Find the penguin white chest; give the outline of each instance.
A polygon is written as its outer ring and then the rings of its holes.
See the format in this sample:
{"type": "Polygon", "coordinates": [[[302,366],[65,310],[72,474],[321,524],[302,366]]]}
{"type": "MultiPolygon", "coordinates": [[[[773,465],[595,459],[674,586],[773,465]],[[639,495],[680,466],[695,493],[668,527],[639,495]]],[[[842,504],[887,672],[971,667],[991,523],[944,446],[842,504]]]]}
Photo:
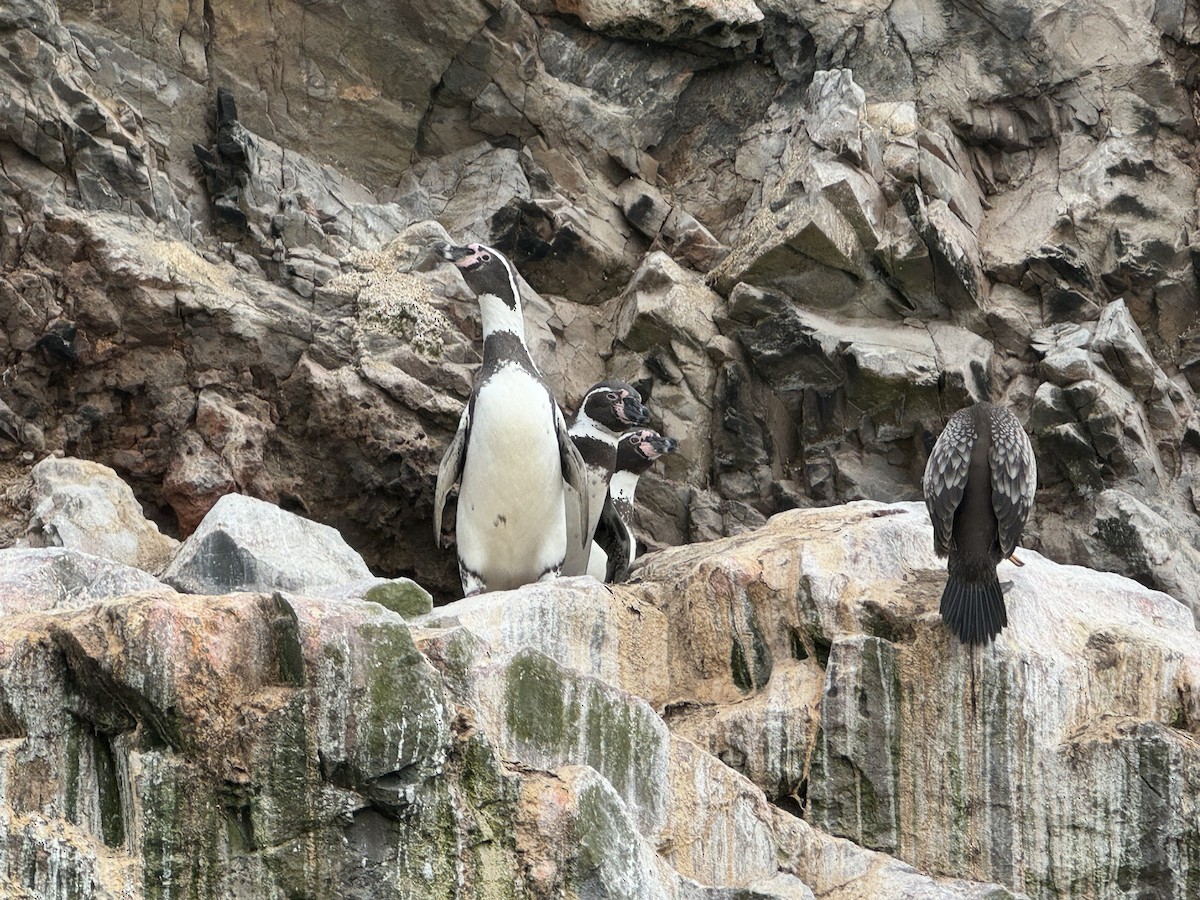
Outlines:
{"type": "Polygon", "coordinates": [[[491,591],[532,582],[561,564],[566,546],[563,479],[552,401],[542,383],[518,366],[508,366],[493,374],[481,387],[475,399],[471,430],[463,472],[456,526],[460,562],[481,577],[491,591]]]}

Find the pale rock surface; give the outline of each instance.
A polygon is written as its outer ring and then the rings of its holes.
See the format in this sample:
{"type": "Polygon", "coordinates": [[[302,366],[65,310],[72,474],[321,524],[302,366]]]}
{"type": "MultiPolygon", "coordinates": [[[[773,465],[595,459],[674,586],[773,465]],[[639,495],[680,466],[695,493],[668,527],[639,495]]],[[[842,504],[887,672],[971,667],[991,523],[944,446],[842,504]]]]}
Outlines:
{"type": "MultiPolygon", "coordinates": [[[[1200,838],[1188,821],[1155,798],[1193,783],[1193,682],[1200,674],[1200,648],[1187,606],[1118,576],[1053,563],[1022,549],[1023,569],[1001,564],[1001,578],[1015,582],[1007,597],[1010,624],[995,645],[971,660],[940,625],[935,609],[946,570],[934,554],[924,505],[853,504],[842,509],[784,514],[757,532],[720,542],[652,555],[640,566],[641,582],[612,593],[586,579],[564,582],[565,594],[539,586],[513,593],[492,608],[476,599],[440,609],[434,621],[465,629],[492,645],[515,640],[645,697],[666,714],[669,727],[752,777],[769,796],[833,832],[899,856],[924,870],[998,880],[1037,896],[1057,896],[1054,883],[1086,884],[1109,897],[1107,848],[1147,880],[1161,870],[1129,828],[1164,829],[1183,847],[1200,838]],[[655,659],[657,667],[622,665],[615,649],[633,621],[639,625],[633,660],[655,659]],[[1052,842],[1095,833],[1064,858],[1052,842]],[[587,635],[588,652],[550,635],[587,635]],[[1079,759],[1090,768],[1086,780],[1067,776],[1079,759]],[[1113,807],[1129,810],[1124,825],[1104,813],[1113,807]],[[937,772],[911,785],[906,772],[937,772]],[[1144,789],[1137,770],[1163,790],[1144,789]],[[940,737],[930,744],[917,736],[932,732],[940,737]]],[[[1194,875],[1182,857],[1170,857],[1164,896],[1186,897],[1194,875]]]]}
{"type": "Polygon", "coordinates": [[[176,540],[161,534],[157,526],[147,520],[130,487],[109,467],[84,460],[48,457],[31,469],[32,485],[29,498],[31,513],[26,540],[31,547],[62,547],[154,573],[160,573],[179,544],[176,540]]]}
{"type": "Polygon", "coordinates": [[[1178,525],[1174,526],[1147,504],[1121,490],[1109,488],[1095,498],[1095,514],[1088,531],[1080,539],[1089,545],[1090,556],[1100,568],[1125,571],[1141,582],[1170,594],[1188,606],[1200,620],[1200,593],[1196,590],[1200,582],[1200,553],[1178,525]]]}
{"type": "MultiPolygon", "coordinates": [[[[1,883],[45,897],[64,898],[81,885],[92,897],[148,894],[171,872],[174,885],[217,898],[298,893],[366,899],[387,885],[402,896],[452,897],[464,882],[506,898],[528,891],[671,898],[791,900],[816,897],[1014,897],[998,886],[924,876],[897,861],[828,836],[772,806],[761,790],[694,742],[673,734],[652,705],[629,691],[632,682],[654,685],[654,673],[676,675],[679,628],[644,600],[674,596],[665,581],[613,591],[585,577],[462,601],[420,621],[415,633],[388,609],[350,599],[365,583],[327,600],[276,593],[188,597],[157,587],[86,608],[0,618],[0,716],[4,854],[1,883]],[[664,642],[658,650],[637,643],[645,632],[664,642]]],[[[257,536],[234,535],[240,553],[253,553],[257,536]]],[[[296,592],[309,596],[323,590],[316,581],[296,592]]],[[[62,556],[67,550],[4,552],[62,556]]],[[[667,690],[688,693],[680,681],[667,690]]]]}
{"type": "Polygon", "coordinates": [[[366,580],[319,587],[306,587],[309,596],[332,600],[360,600],[375,603],[408,619],[423,616],[431,612],[433,608],[432,595],[413,580],[406,578],[389,579],[371,578],[366,580]]]}
{"type": "Polygon", "coordinates": [[[333,528],[287,512],[259,499],[230,493],[216,503],[193,534],[182,545],[163,573],[163,580],[188,593],[224,593],[234,591],[318,589],[369,578],[371,573],[362,559],[333,528]]]}
{"type": "Polygon", "coordinates": [[[761,34],[763,14],[752,0],[687,0],[666,6],[652,2],[631,2],[627,0],[553,0],[554,6],[561,12],[578,17],[588,28],[626,38],[684,45],[710,45],[717,48],[747,50],[761,34]]]}
{"type": "Polygon", "coordinates": [[[144,591],[163,590],[167,587],[148,573],[112,560],[91,555],[74,548],[52,547],[42,548],[0,550],[0,616],[88,606],[100,600],[123,597],[144,591]]]}

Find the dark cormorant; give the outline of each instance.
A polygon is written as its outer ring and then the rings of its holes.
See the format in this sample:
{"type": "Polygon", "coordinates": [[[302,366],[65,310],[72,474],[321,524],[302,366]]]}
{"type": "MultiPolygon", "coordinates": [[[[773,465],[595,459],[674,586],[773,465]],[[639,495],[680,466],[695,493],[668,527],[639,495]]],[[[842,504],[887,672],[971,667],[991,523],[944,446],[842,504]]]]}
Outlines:
{"type": "Polygon", "coordinates": [[[1008,409],[989,402],[980,402],[954,413],[930,454],[923,480],[924,495],[933,525],[936,554],[948,557],[948,580],[941,599],[940,612],[944,622],[965,644],[988,644],[1008,624],[1003,594],[996,572],[997,563],[1012,554],[1020,538],[1032,504],[1037,482],[1033,448],[1019,421],[1008,409]]]}

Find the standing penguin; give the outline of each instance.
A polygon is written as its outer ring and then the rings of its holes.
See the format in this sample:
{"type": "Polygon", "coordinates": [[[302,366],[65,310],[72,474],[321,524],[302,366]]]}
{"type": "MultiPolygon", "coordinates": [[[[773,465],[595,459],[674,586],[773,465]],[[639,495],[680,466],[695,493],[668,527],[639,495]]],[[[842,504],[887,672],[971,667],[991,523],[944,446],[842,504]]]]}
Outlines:
{"type": "MultiPolygon", "coordinates": [[[[562,570],[564,575],[582,575],[586,573],[592,539],[608,490],[608,485],[616,464],[618,442],[622,434],[649,422],[649,415],[637,390],[622,381],[608,380],[598,383],[588,390],[569,429],[570,436],[584,461],[590,514],[587,518],[578,543],[571,535],[566,561],[562,570]]],[[[574,516],[567,526],[572,528],[574,516]]]]}
{"type": "Polygon", "coordinates": [[[925,499],[933,523],[935,553],[948,557],[948,580],[940,601],[940,616],[961,641],[969,645],[990,643],[1008,623],[1003,594],[996,572],[996,564],[1013,553],[1020,538],[1032,504],[1037,483],[1035,459],[1032,446],[1019,421],[1007,408],[981,401],[954,414],[937,441],[927,463],[923,483],[925,499]]]}
{"type": "Polygon", "coordinates": [[[465,595],[513,588],[560,574],[568,549],[568,530],[578,536],[589,514],[583,461],[570,438],[563,415],[527,350],[516,271],[508,260],[495,249],[476,243],[461,248],[437,241],[432,247],[443,259],[454,262],[479,299],[484,336],[482,365],[455,435],[440,464],[434,502],[435,543],[440,545],[442,509],[451,486],[461,480],[456,525],[458,563],[465,595]],[[578,498],[573,505],[577,520],[567,522],[567,485],[578,498]]]}
{"type": "Polygon", "coordinates": [[[612,583],[624,582],[628,577],[629,569],[636,558],[637,544],[633,529],[633,505],[638,479],[660,457],[677,449],[679,443],[648,428],[625,434],[619,441],[615,470],[610,481],[608,493],[595,532],[588,572],[600,580],[612,583]]]}

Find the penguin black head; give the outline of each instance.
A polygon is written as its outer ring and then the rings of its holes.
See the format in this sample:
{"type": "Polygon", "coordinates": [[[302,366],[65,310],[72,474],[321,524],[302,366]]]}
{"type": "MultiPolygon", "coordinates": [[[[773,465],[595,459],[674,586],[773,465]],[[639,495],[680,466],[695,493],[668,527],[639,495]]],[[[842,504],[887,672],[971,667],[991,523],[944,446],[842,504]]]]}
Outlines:
{"type": "Polygon", "coordinates": [[[649,420],[649,412],[643,404],[637,391],[631,386],[623,382],[612,380],[607,380],[594,385],[585,396],[580,408],[580,413],[613,432],[620,434],[630,429],[645,425],[649,420]]]}
{"type": "Polygon", "coordinates": [[[665,437],[650,429],[642,429],[624,434],[618,443],[616,470],[642,474],[661,456],[675,451],[679,445],[677,439],[665,437]]]}
{"type": "Polygon", "coordinates": [[[498,250],[476,242],[465,246],[455,246],[443,241],[437,241],[430,246],[442,259],[452,262],[458,267],[469,287],[478,295],[490,294],[499,298],[512,309],[516,310],[519,297],[515,270],[507,259],[498,250]]]}

